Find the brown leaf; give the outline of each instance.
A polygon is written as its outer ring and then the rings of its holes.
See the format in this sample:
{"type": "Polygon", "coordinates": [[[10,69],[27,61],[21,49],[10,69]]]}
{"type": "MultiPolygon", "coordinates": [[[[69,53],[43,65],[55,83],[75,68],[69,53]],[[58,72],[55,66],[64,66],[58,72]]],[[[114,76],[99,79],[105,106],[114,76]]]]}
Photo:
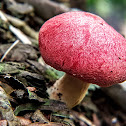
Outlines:
{"type": "Polygon", "coordinates": [[[49,123],[49,120],[44,116],[40,110],[36,110],[33,115],[32,117],[31,117],[34,122],[37,121],[39,121],[41,123],[49,123]]]}
{"type": "Polygon", "coordinates": [[[29,125],[31,122],[32,124],[31,120],[21,117],[17,116],[18,120],[20,121],[21,125],[29,125]]]}
{"type": "Polygon", "coordinates": [[[36,91],[36,88],[34,87],[27,87],[28,90],[32,92],[36,91]]]}

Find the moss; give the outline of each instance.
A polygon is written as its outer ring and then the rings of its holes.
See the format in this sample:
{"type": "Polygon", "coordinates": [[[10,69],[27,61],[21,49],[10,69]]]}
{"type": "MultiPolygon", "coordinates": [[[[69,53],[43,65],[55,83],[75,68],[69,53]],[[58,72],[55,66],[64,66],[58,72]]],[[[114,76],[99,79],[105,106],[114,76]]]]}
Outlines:
{"type": "Polygon", "coordinates": [[[49,79],[50,81],[54,81],[58,79],[64,75],[64,72],[60,71],[57,70],[53,68],[50,68],[46,70],[45,73],[45,77],[49,79]]]}
{"type": "Polygon", "coordinates": [[[13,65],[11,65],[7,63],[0,63],[0,74],[8,74],[19,73],[21,71],[18,69],[13,65]]]}
{"type": "Polygon", "coordinates": [[[47,69],[45,72],[45,77],[49,79],[50,81],[54,81],[58,79],[59,78],[57,74],[51,69],[47,69]]]}
{"type": "Polygon", "coordinates": [[[0,64],[0,74],[1,74],[5,67],[5,65],[4,64],[0,64]]]}

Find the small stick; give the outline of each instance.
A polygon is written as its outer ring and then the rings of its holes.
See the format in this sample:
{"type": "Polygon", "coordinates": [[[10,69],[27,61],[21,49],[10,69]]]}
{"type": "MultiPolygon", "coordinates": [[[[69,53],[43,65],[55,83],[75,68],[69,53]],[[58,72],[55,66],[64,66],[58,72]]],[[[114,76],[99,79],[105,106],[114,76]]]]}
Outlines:
{"type": "Polygon", "coordinates": [[[4,54],[0,60],[0,62],[4,62],[3,61],[8,54],[19,42],[19,40],[16,40],[7,50],[4,54]]]}
{"type": "Polygon", "coordinates": [[[0,17],[3,21],[8,22],[7,18],[5,17],[2,11],[0,11],[0,17]]]}
{"type": "Polygon", "coordinates": [[[15,27],[11,25],[9,25],[9,27],[10,31],[18,37],[22,42],[22,43],[31,45],[32,44],[30,40],[28,38],[22,31],[15,27]]]}
{"type": "MultiPolygon", "coordinates": [[[[22,43],[26,44],[30,44],[31,46],[32,43],[24,33],[20,30],[13,26],[9,23],[9,30],[14,34],[20,39],[22,43]]],[[[0,10],[0,18],[6,22],[9,22],[7,18],[4,13],[0,10]]]]}

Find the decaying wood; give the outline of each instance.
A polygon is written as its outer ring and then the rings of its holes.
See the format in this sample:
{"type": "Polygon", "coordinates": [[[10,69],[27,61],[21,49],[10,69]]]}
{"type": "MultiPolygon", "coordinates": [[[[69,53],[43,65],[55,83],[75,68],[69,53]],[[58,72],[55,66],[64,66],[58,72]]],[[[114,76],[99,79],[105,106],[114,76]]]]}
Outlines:
{"type": "MultiPolygon", "coordinates": [[[[0,83],[0,86],[3,86],[7,92],[10,88],[11,92],[9,91],[8,93],[10,101],[18,105],[15,110],[14,113],[16,116],[13,116],[17,119],[16,117],[19,114],[19,112],[26,110],[28,111],[32,110],[33,111],[38,110],[39,112],[40,113],[40,111],[60,112],[66,112],[68,111],[65,104],[61,102],[56,101],[47,99],[48,95],[46,92],[46,83],[48,82],[48,78],[46,78],[45,73],[46,68],[43,68],[42,72],[41,74],[43,73],[43,75],[41,75],[40,76],[40,71],[38,71],[35,67],[36,66],[40,68],[44,66],[38,66],[36,65],[40,65],[40,64],[34,61],[33,63],[29,61],[26,63],[20,63],[12,62],[4,63],[0,63],[0,79],[2,83],[0,83]],[[37,87],[36,88],[35,93],[28,90],[27,86],[37,87]],[[33,64],[34,64],[34,69],[32,68],[31,64],[33,64]],[[38,72],[39,72],[39,74],[37,74],[38,72]],[[6,89],[5,87],[6,84],[6,89]],[[28,64],[29,62],[30,64],[28,64]],[[26,69],[27,67],[27,71],[26,69]]],[[[37,111],[33,114],[32,118],[36,123],[35,119],[44,119],[43,121],[49,124],[53,124],[49,121],[43,116],[43,117],[35,114],[37,111]]],[[[15,119],[14,122],[11,121],[12,125],[8,125],[11,126],[15,126],[15,119]]],[[[60,125],[57,123],[53,123],[57,125],[60,125]]],[[[20,117],[19,119],[18,117],[19,121],[21,121],[20,117]]],[[[19,122],[17,126],[21,123],[19,122]]],[[[39,123],[43,124],[42,122],[39,123]]],[[[11,111],[12,112],[13,114],[13,111],[11,111]]],[[[6,114],[5,112],[4,115],[6,114]]],[[[5,117],[4,119],[6,119],[5,117]]],[[[3,123],[5,123],[4,121],[3,123]]],[[[42,113],[40,114],[41,115],[42,113]]]]}
{"type": "MultiPolygon", "coordinates": [[[[23,32],[27,38],[31,41],[30,45],[20,43],[11,50],[5,58],[4,62],[0,63],[0,86],[7,92],[2,94],[0,105],[4,108],[0,109],[0,116],[5,120],[0,120],[0,125],[7,126],[14,126],[15,124],[20,125],[25,125],[34,126],[38,125],[47,126],[64,126],[85,125],[94,125],[99,126],[105,123],[115,125],[125,125],[125,118],[126,116],[124,112],[125,110],[125,92],[120,86],[115,88],[111,87],[106,89],[99,89],[101,94],[96,94],[95,99],[91,96],[94,91],[90,90],[91,91],[89,97],[91,101],[86,99],[78,106],[74,108],[74,112],[70,111],[72,113],[70,114],[65,104],[60,102],[48,99],[48,95],[45,90],[54,83],[57,78],[57,74],[55,74],[50,70],[51,68],[47,65],[44,62],[40,57],[40,53],[38,49],[38,31],[41,26],[44,22],[43,19],[46,20],[58,14],[65,12],[72,10],[71,9],[61,4],[54,2],[53,0],[5,0],[0,2],[1,5],[5,5],[2,12],[5,16],[0,15],[0,56],[1,58],[16,39],[18,34],[20,37],[20,32],[16,32],[19,30],[23,32]],[[106,95],[104,95],[103,91],[109,96],[111,97],[110,101],[106,102],[106,95]],[[9,117],[14,117],[14,121],[7,121],[6,116],[8,119],[12,119],[9,117]],[[7,115],[7,111],[10,107],[10,116],[7,115]],[[23,114],[23,116],[17,118],[17,115],[23,114]],[[18,3],[19,1],[23,1],[25,3],[18,3]],[[6,111],[3,110],[7,105],[6,111]],[[41,121],[37,123],[38,119],[41,121]],[[40,17],[36,16],[37,13],[40,17]],[[104,102],[98,102],[102,100],[104,102]],[[107,104],[104,105],[105,101],[107,104]],[[13,2],[12,7],[11,2],[13,2]],[[114,102],[115,100],[114,104],[110,104],[114,102]],[[113,105],[115,107],[113,110],[113,105]],[[10,5],[8,4],[10,1],[10,5]],[[6,4],[7,1],[9,2],[6,4]],[[5,14],[8,13],[9,15],[5,14]]],[[[70,5],[70,1],[74,3],[71,7],[81,7],[83,10],[83,5],[75,4],[86,0],[54,0],[56,1],[65,2],[69,1],[68,5],[70,5]]],[[[28,42],[22,37],[23,43],[28,42]]]]}
{"type": "MultiPolygon", "coordinates": [[[[4,63],[0,63],[0,80],[4,83],[8,84],[10,86],[15,89],[20,89],[26,91],[27,89],[25,88],[31,86],[36,88],[36,90],[35,91],[37,95],[42,97],[43,98],[48,98],[48,95],[46,91],[47,89],[47,83],[51,82],[50,81],[48,77],[49,72],[45,72],[47,71],[46,70],[50,71],[48,70],[50,69],[46,69],[45,66],[43,66],[36,61],[36,63],[29,60],[30,61],[22,63],[10,62],[4,63]],[[39,67],[40,69],[40,70],[38,69],[39,67]]],[[[51,106],[56,106],[52,108],[55,109],[60,109],[64,108],[64,104],[58,106],[58,105],[55,104],[61,103],[63,102],[50,102],[51,106]]],[[[43,109],[45,108],[40,108],[43,109]]]]}
{"type": "Polygon", "coordinates": [[[20,1],[26,2],[30,4],[34,7],[36,14],[40,16],[41,17],[46,20],[58,14],[59,14],[70,11],[70,10],[71,9],[66,6],[62,4],[59,4],[53,1],[47,0],[15,0],[19,2],[19,1],[22,2],[20,1]]]}
{"type": "MultiPolygon", "coordinates": [[[[5,60],[14,61],[24,61],[28,59],[37,60],[38,56],[37,55],[38,52],[34,49],[35,48],[30,45],[25,45],[21,43],[17,43],[19,44],[15,46],[9,53],[5,58],[5,60]]],[[[4,54],[8,49],[11,45],[12,44],[2,44],[0,47],[0,58],[3,54],[4,56],[4,54]]]]}
{"type": "Polygon", "coordinates": [[[0,60],[0,62],[4,62],[3,61],[8,54],[11,50],[11,49],[15,48],[13,47],[19,43],[19,40],[16,40],[8,49],[4,54],[0,60]]]}
{"type": "Polygon", "coordinates": [[[34,10],[32,6],[26,3],[22,4],[23,3],[18,3],[14,0],[5,0],[6,6],[7,4],[7,8],[10,12],[11,11],[12,14],[23,14],[21,15],[32,13],[34,10]]]}
{"type": "Polygon", "coordinates": [[[7,95],[3,89],[4,88],[0,87],[0,95],[1,93],[0,102],[1,100],[0,105],[0,110],[1,118],[0,116],[1,120],[7,120],[7,121],[9,125],[10,126],[20,126],[20,122],[19,121],[14,114],[9,101],[7,95]]]}

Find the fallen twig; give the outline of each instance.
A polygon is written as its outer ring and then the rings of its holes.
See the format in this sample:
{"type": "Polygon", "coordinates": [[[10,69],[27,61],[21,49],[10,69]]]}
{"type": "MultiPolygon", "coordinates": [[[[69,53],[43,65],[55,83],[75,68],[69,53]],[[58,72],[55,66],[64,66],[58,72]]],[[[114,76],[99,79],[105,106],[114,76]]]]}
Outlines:
{"type": "Polygon", "coordinates": [[[8,49],[4,54],[0,60],[0,62],[4,62],[3,61],[8,54],[19,42],[19,40],[16,40],[8,49]]]}
{"type": "Polygon", "coordinates": [[[9,23],[9,27],[10,31],[14,34],[20,39],[22,43],[27,44],[31,44],[31,42],[25,34],[15,27],[10,24],[8,20],[2,11],[0,9],[0,18],[6,22],[8,22],[9,23]]]}
{"type": "Polygon", "coordinates": [[[37,32],[26,24],[25,22],[17,18],[10,15],[5,14],[5,15],[10,22],[16,27],[17,27],[23,31],[24,33],[33,38],[37,40],[38,40],[38,32],[37,32]]]}

